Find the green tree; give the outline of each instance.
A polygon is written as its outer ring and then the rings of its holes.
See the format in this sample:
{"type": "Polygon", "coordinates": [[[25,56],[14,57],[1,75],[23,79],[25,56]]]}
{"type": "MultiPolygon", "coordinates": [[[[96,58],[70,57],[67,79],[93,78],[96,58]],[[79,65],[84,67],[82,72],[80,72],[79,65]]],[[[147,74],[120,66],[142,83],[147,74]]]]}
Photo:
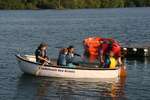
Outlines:
{"type": "Polygon", "coordinates": [[[0,9],[62,9],[66,8],[68,9],[85,8],[110,8],[127,7],[149,7],[150,5],[150,0],[0,0],[0,9]]]}
{"type": "Polygon", "coordinates": [[[126,6],[124,4],[124,0],[113,0],[112,5],[112,7],[117,8],[126,6]]]}

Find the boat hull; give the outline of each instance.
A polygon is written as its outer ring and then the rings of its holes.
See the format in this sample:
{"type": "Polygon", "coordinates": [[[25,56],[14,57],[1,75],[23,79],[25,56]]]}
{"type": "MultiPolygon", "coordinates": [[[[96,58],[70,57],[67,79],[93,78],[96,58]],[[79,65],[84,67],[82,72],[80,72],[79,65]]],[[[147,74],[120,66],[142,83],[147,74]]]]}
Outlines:
{"type": "Polygon", "coordinates": [[[80,67],[81,68],[70,68],[54,66],[43,66],[34,62],[30,61],[19,55],[17,55],[17,60],[20,68],[24,73],[33,74],[31,75],[36,75],[36,74],[38,70],[38,76],[56,77],[69,78],[115,78],[119,77],[120,68],[112,69],[101,69],[96,68],[91,69],[87,68],[88,69],[84,68],[80,67]]]}

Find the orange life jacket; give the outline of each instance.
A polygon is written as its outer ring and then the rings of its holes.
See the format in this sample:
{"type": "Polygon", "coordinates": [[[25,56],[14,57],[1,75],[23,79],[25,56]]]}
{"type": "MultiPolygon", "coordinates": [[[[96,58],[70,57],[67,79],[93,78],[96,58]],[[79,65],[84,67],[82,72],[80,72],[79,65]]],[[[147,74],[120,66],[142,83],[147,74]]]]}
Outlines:
{"type": "Polygon", "coordinates": [[[110,38],[106,38],[94,37],[90,37],[85,39],[84,39],[83,43],[85,51],[86,52],[88,52],[91,56],[95,56],[97,58],[99,55],[99,50],[101,49],[104,55],[106,54],[108,50],[110,45],[109,42],[113,43],[112,44],[111,52],[112,50],[116,58],[120,56],[121,52],[121,48],[118,42],[110,38]]]}

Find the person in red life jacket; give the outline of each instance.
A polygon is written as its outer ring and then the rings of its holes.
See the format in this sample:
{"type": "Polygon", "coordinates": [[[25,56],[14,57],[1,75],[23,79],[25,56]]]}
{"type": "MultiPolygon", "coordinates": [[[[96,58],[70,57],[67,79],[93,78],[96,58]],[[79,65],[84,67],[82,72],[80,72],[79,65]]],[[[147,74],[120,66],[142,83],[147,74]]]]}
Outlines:
{"type": "Polygon", "coordinates": [[[118,63],[118,64],[122,64],[120,54],[120,47],[116,45],[115,45],[114,41],[112,41],[108,40],[110,41],[106,40],[104,41],[100,41],[100,45],[101,44],[99,48],[99,54],[100,64],[104,66],[102,67],[108,68],[110,63],[109,56],[110,52],[113,52],[114,54],[115,59],[117,59],[118,63]]]}
{"type": "Polygon", "coordinates": [[[108,41],[104,40],[99,42],[101,43],[99,44],[101,44],[98,49],[99,53],[100,64],[103,65],[104,64],[104,60],[106,55],[109,54],[110,48],[109,50],[110,47],[108,41]],[[108,49],[108,47],[109,47],[109,48],[108,49]]]}
{"type": "Polygon", "coordinates": [[[110,52],[112,49],[112,42],[108,41],[105,41],[101,43],[100,52],[100,64],[103,65],[104,68],[109,68],[110,62],[109,56],[110,52]]]}
{"type": "Polygon", "coordinates": [[[121,48],[118,42],[114,40],[113,44],[112,45],[112,50],[114,54],[114,56],[117,61],[119,65],[122,65],[121,56],[121,48]]]}

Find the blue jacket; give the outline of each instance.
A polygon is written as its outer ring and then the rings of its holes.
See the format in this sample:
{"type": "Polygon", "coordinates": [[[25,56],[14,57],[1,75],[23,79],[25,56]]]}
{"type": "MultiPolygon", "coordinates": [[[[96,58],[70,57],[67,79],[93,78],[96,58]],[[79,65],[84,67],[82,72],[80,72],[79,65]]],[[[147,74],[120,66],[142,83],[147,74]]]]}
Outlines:
{"type": "Polygon", "coordinates": [[[74,54],[73,53],[69,53],[69,55],[68,53],[66,57],[67,63],[68,64],[73,63],[74,58],[74,54]]]}
{"type": "Polygon", "coordinates": [[[59,54],[58,60],[57,63],[59,65],[66,66],[67,65],[66,62],[66,54],[59,54]]]}

